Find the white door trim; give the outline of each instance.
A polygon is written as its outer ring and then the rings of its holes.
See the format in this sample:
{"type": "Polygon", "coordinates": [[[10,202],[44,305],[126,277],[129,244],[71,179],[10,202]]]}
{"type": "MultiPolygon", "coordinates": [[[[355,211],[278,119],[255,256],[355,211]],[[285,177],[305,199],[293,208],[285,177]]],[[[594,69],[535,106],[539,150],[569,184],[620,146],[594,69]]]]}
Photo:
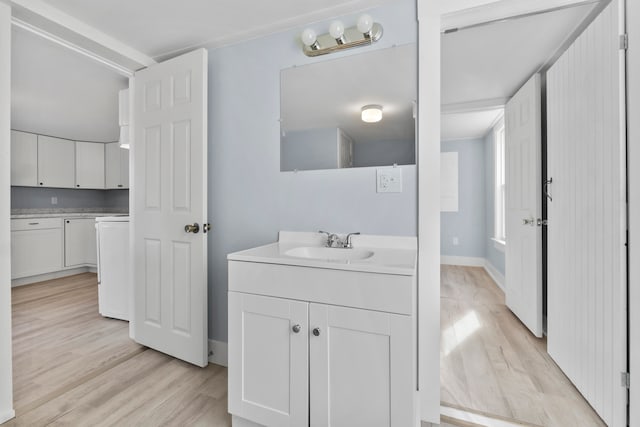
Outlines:
{"type": "MultiPolygon", "coordinates": [[[[640,265],[637,261],[640,257],[640,220],[640,173],[638,166],[640,162],[640,122],[637,118],[640,112],[640,27],[636,25],[627,25],[627,31],[629,40],[627,54],[627,117],[636,119],[627,121],[628,164],[629,218],[629,260],[637,260],[629,263],[629,306],[629,367],[631,374],[631,386],[629,400],[630,414],[629,425],[640,425],[640,386],[635,386],[640,380],[640,328],[634,325],[640,325],[640,270],[640,265]]],[[[626,22],[631,23],[640,22],[640,3],[634,0],[626,2],[627,13],[626,22]]]]}
{"type": "Polygon", "coordinates": [[[11,264],[10,241],[10,146],[11,74],[11,7],[4,3],[0,2],[0,91],[3,95],[0,99],[0,144],[0,424],[14,417],[12,387],[12,339],[11,316],[11,264]]]}

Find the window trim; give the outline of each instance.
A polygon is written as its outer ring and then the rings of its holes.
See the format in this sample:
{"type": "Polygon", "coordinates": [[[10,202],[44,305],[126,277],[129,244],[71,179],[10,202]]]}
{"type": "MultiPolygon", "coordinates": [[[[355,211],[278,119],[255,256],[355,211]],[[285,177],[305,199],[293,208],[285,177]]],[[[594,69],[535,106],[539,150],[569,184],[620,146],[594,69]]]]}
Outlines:
{"type": "Polygon", "coordinates": [[[506,146],[506,132],[504,116],[502,116],[493,127],[493,169],[494,215],[493,222],[494,220],[493,239],[494,243],[501,243],[503,249],[506,242],[506,146]]]}

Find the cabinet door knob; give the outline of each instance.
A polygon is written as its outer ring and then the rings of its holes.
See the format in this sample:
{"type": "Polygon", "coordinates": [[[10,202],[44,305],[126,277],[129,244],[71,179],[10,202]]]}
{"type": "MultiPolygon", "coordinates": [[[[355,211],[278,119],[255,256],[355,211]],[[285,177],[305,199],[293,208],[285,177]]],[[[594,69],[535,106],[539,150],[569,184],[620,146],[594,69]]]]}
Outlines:
{"type": "Polygon", "coordinates": [[[314,328],[312,332],[315,337],[319,336],[321,331],[320,328],[316,327],[317,328],[314,328]]]}
{"type": "Polygon", "coordinates": [[[299,333],[301,330],[301,326],[298,324],[294,325],[293,324],[292,331],[295,333],[299,333]]]}

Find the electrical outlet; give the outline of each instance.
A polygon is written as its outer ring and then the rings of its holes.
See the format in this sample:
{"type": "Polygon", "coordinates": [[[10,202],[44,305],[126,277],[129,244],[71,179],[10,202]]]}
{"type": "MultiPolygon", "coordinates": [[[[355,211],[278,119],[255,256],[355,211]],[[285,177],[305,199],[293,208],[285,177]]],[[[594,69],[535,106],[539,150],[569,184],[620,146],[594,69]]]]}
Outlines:
{"type": "Polygon", "coordinates": [[[58,198],[56,197],[51,197],[51,204],[53,205],[57,205],[58,203],[58,198]]]}
{"type": "Polygon", "coordinates": [[[453,237],[453,245],[457,246],[458,244],[459,246],[459,238],[457,237],[453,237]]]}
{"type": "Polygon", "coordinates": [[[376,170],[377,186],[377,193],[402,193],[402,169],[394,167],[392,168],[381,168],[376,170]]]}

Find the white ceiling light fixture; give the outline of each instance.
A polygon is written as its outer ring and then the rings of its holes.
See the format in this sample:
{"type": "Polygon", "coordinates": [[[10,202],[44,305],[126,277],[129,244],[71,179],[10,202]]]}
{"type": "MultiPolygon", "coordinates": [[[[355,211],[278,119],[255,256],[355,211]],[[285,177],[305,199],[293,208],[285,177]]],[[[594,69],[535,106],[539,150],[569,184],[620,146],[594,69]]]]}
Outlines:
{"type": "Polygon", "coordinates": [[[338,20],[332,22],[329,27],[329,33],[318,36],[315,31],[309,28],[305,29],[301,34],[301,38],[305,55],[312,57],[326,54],[345,49],[361,46],[368,46],[377,41],[382,37],[383,31],[381,24],[374,22],[373,18],[366,14],[359,17],[356,25],[345,29],[344,23],[338,20]]]}
{"type": "Polygon", "coordinates": [[[361,112],[361,118],[363,122],[370,123],[374,123],[378,122],[382,120],[383,114],[382,110],[383,110],[382,106],[374,104],[370,104],[362,107],[361,112]]]}

